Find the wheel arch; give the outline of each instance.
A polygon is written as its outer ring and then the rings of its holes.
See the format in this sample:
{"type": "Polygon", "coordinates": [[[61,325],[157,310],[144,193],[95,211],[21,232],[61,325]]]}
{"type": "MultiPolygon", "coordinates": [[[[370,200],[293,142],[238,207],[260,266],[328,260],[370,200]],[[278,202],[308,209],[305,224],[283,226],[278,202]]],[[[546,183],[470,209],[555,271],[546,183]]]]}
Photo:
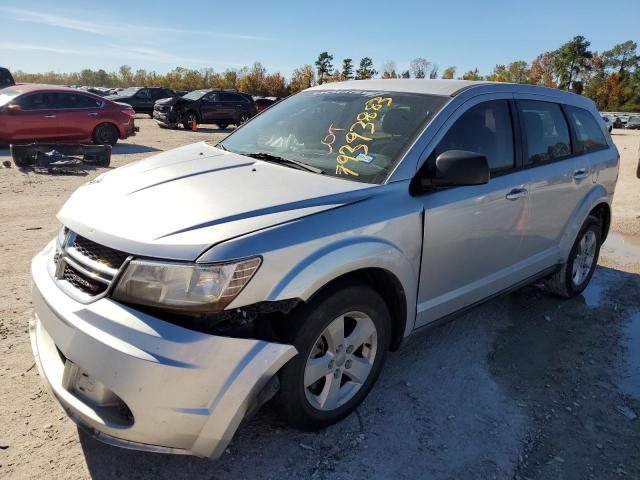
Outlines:
{"type": "Polygon", "coordinates": [[[609,228],[611,215],[609,202],[611,198],[604,186],[596,183],[584,197],[574,210],[565,227],[559,242],[561,254],[561,258],[566,259],[572,247],[576,237],[586,219],[590,215],[595,214],[604,216],[597,218],[603,219],[607,222],[605,227],[603,224],[603,230],[606,234],[609,228]]]}
{"type": "Polygon", "coordinates": [[[123,139],[125,138],[123,132],[121,129],[115,122],[106,120],[108,121],[102,121],[96,125],[95,126],[92,131],[91,136],[92,140],[94,139],[95,133],[98,128],[104,125],[108,125],[114,128],[118,133],[118,137],[119,139],[123,139]]]}
{"type": "Polygon", "coordinates": [[[273,301],[290,298],[299,298],[307,303],[315,296],[329,288],[337,288],[342,283],[354,280],[369,286],[381,296],[389,309],[392,319],[392,332],[391,349],[396,351],[405,336],[409,334],[414,327],[417,284],[417,273],[411,263],[398,247],[383,240],[370,238],[366,239],[348,240],[339,244],[330,244],[320,251],[308,257],[285,276],[269,293],[268,298],[273,301]]]}
{"type": "Polygon", "coordinates": [[[607,238],[611,222],[611,208],[607,202],[601,202],[591,209],[589,213],[590,216],[594,216],[599,219],[602,228],[601,233],[601,241],[604,242],[607,238]]]}
{"type": "Polygon", "coordinates": [[[324,285],[311,296],[308,301],[312,301],[316,296],[321,295],[330,290],[335,290],[354,282],[365,284],[371,288],[382,297],[389,310],[391,318],[391,334],[390,351],[397,351],[405,335],[405,331],[407,322],[407,304],[406,293],[399,279],[390,271],[382,268],[374,267],[355,270],[344,274],[335,278],[324,285]]]}

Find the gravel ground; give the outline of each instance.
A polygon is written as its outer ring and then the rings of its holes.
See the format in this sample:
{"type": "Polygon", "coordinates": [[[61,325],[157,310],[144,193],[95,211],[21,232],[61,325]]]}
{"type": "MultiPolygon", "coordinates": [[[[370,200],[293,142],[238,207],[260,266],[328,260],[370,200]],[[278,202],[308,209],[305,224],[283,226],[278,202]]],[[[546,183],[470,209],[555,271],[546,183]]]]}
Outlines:
{"type": "MultiPolygon", "coordinates": [[[[634,177],[640,148],[640,132],[615,131],[613,137],[621,153],[621,172],[614,204],[613,232],[603,248],[599,267],[586,293],[567,302],[550,296],[539,286],[532,286],[494,300],[414,340],[399,352],[391,355],[376,387],[357,412],[339,424],[318,433],[302,433],[286,427],[267,406],[241,427],[226,454],[218,461],[128,451],[104,445],[79,432],[44,389],[34,366],[27,330],[30,313],[28,268],[30,259],[58,230],[55,213],[73,190],[105,169],[94,170],[84,177],[56,177],[21,173],[16,168],[0,170],[0,275],[6,283],[0,295],[0,478],[195,478],[324,478],[534,479],[640,478],[640,338],[640,181],[634,177]]],[[[199,133],[158,129],[150,119],[141,118],[139,135],[116,146],[112,166],[120,166],[170,148],[226,134],[216,129],[201,129],[199,133]]],[[[0,150],[0,161],[8,159],[8,150],[0,150]]]]}

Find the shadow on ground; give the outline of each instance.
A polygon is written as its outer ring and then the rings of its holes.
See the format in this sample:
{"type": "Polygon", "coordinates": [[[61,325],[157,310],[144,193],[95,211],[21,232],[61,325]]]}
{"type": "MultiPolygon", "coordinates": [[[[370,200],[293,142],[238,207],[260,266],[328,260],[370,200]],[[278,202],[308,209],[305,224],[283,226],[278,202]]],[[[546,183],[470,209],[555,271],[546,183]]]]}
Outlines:
{"type": "Polygon", "coordinates": [[[112,149],[112,154],[134,154],[154,152],[160,151],[160,149],[143,145],[132,144],[122,143],[117,143],[112,149]]]}
{"type": "Polygon", "coordinates": [[[585,295],[567,301],[547,295],[540,287],[532,286],[490,302],[417,338],[401,351],[391,355],[375,388],[356,412],[342,422],[318,433],[304,433],[286,427],[267,406],[239,430],[227,453],[217,461],[185,457],[136,452],[104,445],[82,433],[80,437],[89,471],[93,478],[241,478],[395,478],[464,479],[511,478],[522,473],[533,478],[588,478],[593,471],[598,479],[607,477],[624,459],[624,471],[637,474],[638,452],[629,450],[640,441],[640,431],[615,411],[615,405],[624,401],[615,385],[621,327],[631,308],[640,301],[640,276],[600,267],[585,295]],[[629,447],[615,447],[607,443],[617,438],[629,447]],[[634,293],[625,297],[623,290],[634,293]]]}

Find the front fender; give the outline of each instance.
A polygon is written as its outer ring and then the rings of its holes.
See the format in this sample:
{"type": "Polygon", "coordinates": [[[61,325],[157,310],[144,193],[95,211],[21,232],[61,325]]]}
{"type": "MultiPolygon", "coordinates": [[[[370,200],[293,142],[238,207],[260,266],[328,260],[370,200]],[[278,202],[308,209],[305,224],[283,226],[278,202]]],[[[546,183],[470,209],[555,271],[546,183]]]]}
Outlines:
{"type": "Polygon", "coordinates": [[[339,277],[348,273],[367,268],[378,268],[386,271],[394,275],[400,283],[405,292],[407,312],[405,331],[405,336],[413,329],[415,317],[415,294],[417,287],[418,272],[399,247],[388,241],[374,237],[346,238],[345,239],[331,243],[305,257],[291,268],[273,288],[268,295],[268,300],[273,301],[295,298],[299,298],[306,301],[326,284],[339,277]]]}

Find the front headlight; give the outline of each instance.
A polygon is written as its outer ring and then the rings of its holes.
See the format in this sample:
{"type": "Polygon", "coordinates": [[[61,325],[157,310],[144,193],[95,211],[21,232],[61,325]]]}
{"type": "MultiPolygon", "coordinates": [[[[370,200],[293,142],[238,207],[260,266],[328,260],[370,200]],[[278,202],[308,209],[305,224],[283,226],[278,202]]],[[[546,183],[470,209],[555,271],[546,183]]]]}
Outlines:
{"type": "Polygon", "coordinates": [[[190,313],[215,313],[223,310],[240,292],[249,281],[260,266],[261,258],[256,257],[236,262],[206,265],[192,264],[184,264],[142,260],[133,260],[128,264],[113,293],[113,298],[122,302],[190,313]]]}

